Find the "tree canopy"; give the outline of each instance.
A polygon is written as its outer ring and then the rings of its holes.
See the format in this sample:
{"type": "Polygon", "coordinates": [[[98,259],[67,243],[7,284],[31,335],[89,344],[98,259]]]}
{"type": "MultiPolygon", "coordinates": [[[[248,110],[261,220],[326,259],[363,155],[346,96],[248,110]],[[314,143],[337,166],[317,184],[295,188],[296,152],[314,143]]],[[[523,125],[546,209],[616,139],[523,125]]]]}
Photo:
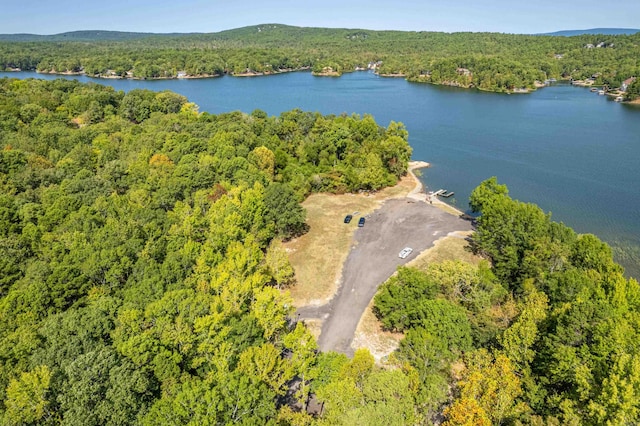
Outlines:
{"type": "Polygon", "coordinates": [[[417,371],[421,384],[416,401],[423,407],[423,413],[434,420],[444,414],[446,425],[491,424],[633,424],[640,421],[637,328],[640,317],[640,287],[637,280],[625,278],[622,268],[613,261],[610,247],[591,234],[579,235],[561,223],[556,223],[536,206],[511,199],[505,186],[490,178],[473,191],[470,204],[480,215],[475,233],[471,236],[472,248],[491,263],[476,266],[456,261],[429,265],[425,271],[405,268],[383,285],[375,299],[375,311],[385,327],[407,332],[394,356],[407,362],[417,371]],[[454,396],[447,397],[447,386],[454,386],[454,396]]]}
{"type": "MultiPolygon", "coordinates": [[[[631,77],[640,77],[640,33],[629,35],[584,34],[567,37],[489,33],[451,33],[312,28],[267,24],[207,34],[146,34],[104,32],[102,37],[91,32],[77,32],[64,37],[14,37],[12,41],[0,41],[0,69],[18,69],[57,73],[84,73],[90,76],[151,79],[190,76],[203,77],[227,75],[264,75],[295,70],[312,70],[316,73],[334,75],[370,68],[382,75],[403,76],[411,81],[474,88],[487,91],[508,92],[535,90],[547,79],[583,80],[592,77],[595,84],[615,88],[631,77]]],[[[629,94],[635,96],[635,86],[629,94]]]]}
{"type": "Polygon", "coordinates": [[[371,191],[394,183],[406,171],[410,150],[407,131],[400,122],[381,127],[369,116],[327,116],[295,110],[270,118],[263,112],[214,114],[201,113],[183,97],[167,92],[133,91],[127,94],[106,87],[63,80],[50,81],[0,79],[0,422],[4,424],[285,424],[424,424],[431,421],[449,424],[634,424],[640,422],[640,286],[613,261],[610,247],[591,234],[579,235],[534,205],[513,200],[495,178],[485,181],[472,193],[471,206],[480,214],[470,247],[486,259],[476,265],[454,260],[428,265],[425,269],[403,268],[380,288],[373,307],[384,328],[405,333],[396,353],[378,363],[367,350],[358,350],[352,359],[337,353],[319,353],[311,331],[292,318],[293,302],[287,288],[295,284],[295,276],[280,242],[305,231],[305,213],[299,202],[314,191],[371,191]]]}
{"type": "MultiPolygon", "coordinates": [[[[200,112],[181,95],[135,90],[125,94],[103,86],[62,80],[50,81],[1,79],[0,84],[0,414],[1,424],[273,424],[279,417],[285,423],[312,418],[304,412],[311,388],[323,361],[307,328],[291,320],[292,300],[285,288],[295,284],[295,276],[280,242],[305,231],[305,212],[300,203],[311,191],[352,191],[377,189],[395,182],[404,173],[411,150],[400,122],[383,129],[369,116],[327,116],[295,110],[271,118],[261,111],[215,115],[200,112]]],[[[388,418],[400,406],[412,418],[414,405],[390,392],[380,394],[389,383],[408,395],[410,388],[409,376],[400,370],[388,377],[385,371],[354,361],[348,372],[313,384],[318,394],[342,379],[359,387],[368,400],[348,409],[364,411],[375,405],[377,418],[388,418]]]]}

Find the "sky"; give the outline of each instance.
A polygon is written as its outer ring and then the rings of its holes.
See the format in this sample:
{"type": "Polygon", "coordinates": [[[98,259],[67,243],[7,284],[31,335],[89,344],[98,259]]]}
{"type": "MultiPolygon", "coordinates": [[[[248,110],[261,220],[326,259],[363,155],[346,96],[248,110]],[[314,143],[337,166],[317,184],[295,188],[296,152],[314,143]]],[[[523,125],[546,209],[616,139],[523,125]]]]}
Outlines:
{"type": "Polygon", "coordinates": [[[540,33],[574,29],[603,28],[640,28],[640,0],[555,0],[522,1],[518,0],[318,0],[313,1],[303,0],[115,0],[102,1],[38,0],[3,1],[0,10],[0,33],[7,34],[21,33],[52,34],[80,30],[104,30],[165,33],[174,32],[214,32],[247,26],[267,23],[334,28],[355,28],[375,30],[439,31],[446,32],[469,31],[473,32],[540,33]]]}

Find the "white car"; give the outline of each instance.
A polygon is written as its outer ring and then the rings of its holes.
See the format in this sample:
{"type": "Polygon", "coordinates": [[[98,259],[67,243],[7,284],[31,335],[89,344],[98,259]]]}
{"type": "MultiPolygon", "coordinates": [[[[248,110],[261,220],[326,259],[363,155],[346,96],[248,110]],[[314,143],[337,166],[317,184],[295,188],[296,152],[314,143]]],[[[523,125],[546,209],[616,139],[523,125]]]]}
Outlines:
{"type": "Polygon", "coordinates": [[[407,247],[400,251],[399,256],[400,258],[404,259],[410,255],[412,253],[413,249],[409,247],[407,247]]]}

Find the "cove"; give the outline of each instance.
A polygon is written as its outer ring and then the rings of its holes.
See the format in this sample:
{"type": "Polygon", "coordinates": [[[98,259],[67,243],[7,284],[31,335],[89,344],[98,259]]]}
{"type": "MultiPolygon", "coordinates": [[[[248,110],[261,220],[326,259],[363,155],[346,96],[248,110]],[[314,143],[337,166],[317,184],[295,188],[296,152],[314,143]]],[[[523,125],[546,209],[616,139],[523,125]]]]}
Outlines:
{"type": "MultiPolygon", "coordinates": [[[[346,74],[339,78],[314,77],[309,73],[292,73],[259,77],[176,80],[109,80],[75,76],[63,77],[113,86],[116,90],[148,89],[157,91],[172,90],[185,96],[203,111],[218,113],[240,110],[247,113],[259,108],[272,116],[296,108],[328,114],[370,114],[384,127],[392,120],[404,122],[409,132],[414,159],[428,161],[433,166],[423,171],[423,182],[432,190],[443,188],[456,193],[447,201],[465,211],[470,190],[492,175],[508,186],[513,198],[537,204],[545,211],[552,211],[552,220],[564,222],[580,233],[593,233],[613,246],[616,258],[632,276],[640,277],[640,169],[640,107],[615,103],[586,89],[560,84],[525,95],[507,95],[412,83],[399,79],[380,77],[368,72],[346,74]]],[[[0,77],[53,79],[61,77],[30,72],[0,73],[0,77]]]]}

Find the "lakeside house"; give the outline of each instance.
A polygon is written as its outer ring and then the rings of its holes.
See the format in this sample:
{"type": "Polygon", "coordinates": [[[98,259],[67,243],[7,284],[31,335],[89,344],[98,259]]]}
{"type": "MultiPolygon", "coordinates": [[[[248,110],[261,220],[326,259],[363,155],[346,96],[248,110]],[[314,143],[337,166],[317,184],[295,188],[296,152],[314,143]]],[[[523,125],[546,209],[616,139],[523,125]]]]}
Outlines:
{"type": "Polygon", "coordinates": [[[636,78],[635,77],[631,77],[623,81],[622,85],[621,83],[620,91],[622,92],[626,92],[627,88],[634,82],[636,78]]]}
{"type": "Polygon", "coordinates": [[[599,48],[615,47],[614,46],[614,44],[612,43],[608,45],[604,42],[600,42],[595,45],[591,43],[586,44],[584,47],[588,49],[599,48]]]}

